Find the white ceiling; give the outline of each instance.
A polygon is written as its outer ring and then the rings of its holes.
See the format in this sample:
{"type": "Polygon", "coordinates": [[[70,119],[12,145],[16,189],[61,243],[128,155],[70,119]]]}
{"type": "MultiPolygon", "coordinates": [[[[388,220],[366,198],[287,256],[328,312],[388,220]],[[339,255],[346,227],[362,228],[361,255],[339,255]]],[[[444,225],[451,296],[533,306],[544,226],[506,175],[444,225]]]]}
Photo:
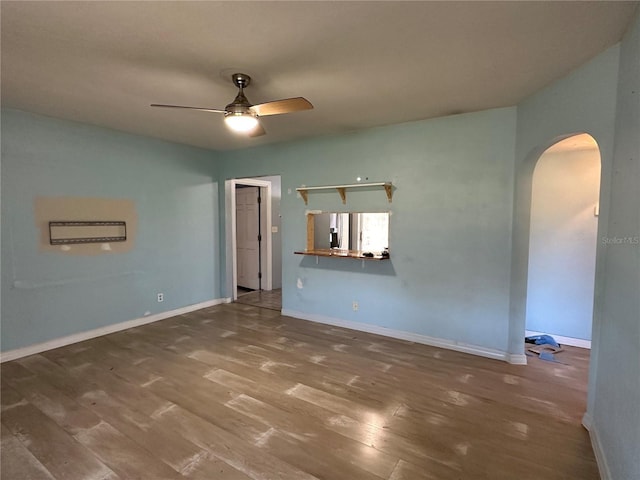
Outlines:
{"type": "Polygon", "coordinates": [[[638,2],[395,2],[239,2],[17,2],[1,1],[2,106],[9,107],[213,149],[233,149],[312,136],[347,132],[370,127],[514,105],[619,41],[634,14],[638,2]],[[314,104],[314,110],[262,119],[267,135],[256,138],[241,137],[226,130],[221,114],[149,108],[151,102],[223,108],[237,93],[228,76],[237,70],[253,76],[252,85],[244,92],[253,103],[303,95],[314,104]]]}

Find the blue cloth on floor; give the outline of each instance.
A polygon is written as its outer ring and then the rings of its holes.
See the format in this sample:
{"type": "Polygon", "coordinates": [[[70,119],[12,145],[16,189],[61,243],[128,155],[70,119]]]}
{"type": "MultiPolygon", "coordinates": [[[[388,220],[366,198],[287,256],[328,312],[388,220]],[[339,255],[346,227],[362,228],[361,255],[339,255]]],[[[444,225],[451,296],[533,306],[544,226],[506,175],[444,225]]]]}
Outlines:
{"type": "Polygon", "coordinates": [[[545,351],[541,351],[539,355],[539,358],[542,360],[550,361],[554,362],[556,361],[554,356],[553,353],[545,351]]]}
{"type": "Polygon", "coordinates": [[[561,347],[555,340],[552,336],[544,334],[545,335],[538,335],[526,337],[525,340],[528,343],[534,343],[537,345],[549,344],[555,347],[561,347]]]}

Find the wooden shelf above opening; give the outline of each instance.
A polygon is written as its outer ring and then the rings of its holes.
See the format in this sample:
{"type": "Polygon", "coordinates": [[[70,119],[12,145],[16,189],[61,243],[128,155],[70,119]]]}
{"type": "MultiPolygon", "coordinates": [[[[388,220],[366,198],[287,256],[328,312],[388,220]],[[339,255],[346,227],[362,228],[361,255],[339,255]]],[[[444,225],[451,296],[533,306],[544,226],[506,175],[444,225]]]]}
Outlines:
{"type": "Polygon", "coordinates": [[[355,189],[369,187],[369,188],[376,187],[380,187],[384,189],[389,203],[392,203],[393,191],[393,186],[392,182],[376,182],[372,183],[363,183],[353,184],[335,185],[319,186],[299,187],[295,190],[299,192],[306,205],[308,204],[308,194],[310,191],[327,190],[335,189],[340,195],[343,204],[346,204],[346,193],[348,189],[355,189]]]}

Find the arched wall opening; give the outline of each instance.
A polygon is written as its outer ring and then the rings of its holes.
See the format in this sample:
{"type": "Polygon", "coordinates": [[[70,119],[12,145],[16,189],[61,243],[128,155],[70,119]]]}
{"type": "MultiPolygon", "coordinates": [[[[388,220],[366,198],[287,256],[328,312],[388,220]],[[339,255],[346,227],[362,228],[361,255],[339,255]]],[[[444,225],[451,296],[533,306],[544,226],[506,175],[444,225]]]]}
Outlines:
{"type": "Polygon", "coordinates": [[[525,334],[531,335],[544,333],[553,335],[559,343],[590,348],[593,313],[599,198],[601,165],[599,148],[594,138],[587,134],[578,134],[560,140],[544,151],[536,160],[532,178],[531,192],[525,334]]]}

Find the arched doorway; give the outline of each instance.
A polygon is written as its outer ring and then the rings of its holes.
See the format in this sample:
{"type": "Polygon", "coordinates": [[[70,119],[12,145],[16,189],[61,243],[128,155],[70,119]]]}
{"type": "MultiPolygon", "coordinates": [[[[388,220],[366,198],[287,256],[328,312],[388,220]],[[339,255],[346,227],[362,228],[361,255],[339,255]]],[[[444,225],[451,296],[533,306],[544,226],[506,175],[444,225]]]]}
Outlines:
{"type": "Polygon", "coordinates": [[[550,334],[561,344],[590,348],[592,326],[600,180],[600,153],[596,141],[589,134],[578,134],[559,141],[543,152],[536,161],[532,183],[526,309],[526,335],[550,334]]]}

